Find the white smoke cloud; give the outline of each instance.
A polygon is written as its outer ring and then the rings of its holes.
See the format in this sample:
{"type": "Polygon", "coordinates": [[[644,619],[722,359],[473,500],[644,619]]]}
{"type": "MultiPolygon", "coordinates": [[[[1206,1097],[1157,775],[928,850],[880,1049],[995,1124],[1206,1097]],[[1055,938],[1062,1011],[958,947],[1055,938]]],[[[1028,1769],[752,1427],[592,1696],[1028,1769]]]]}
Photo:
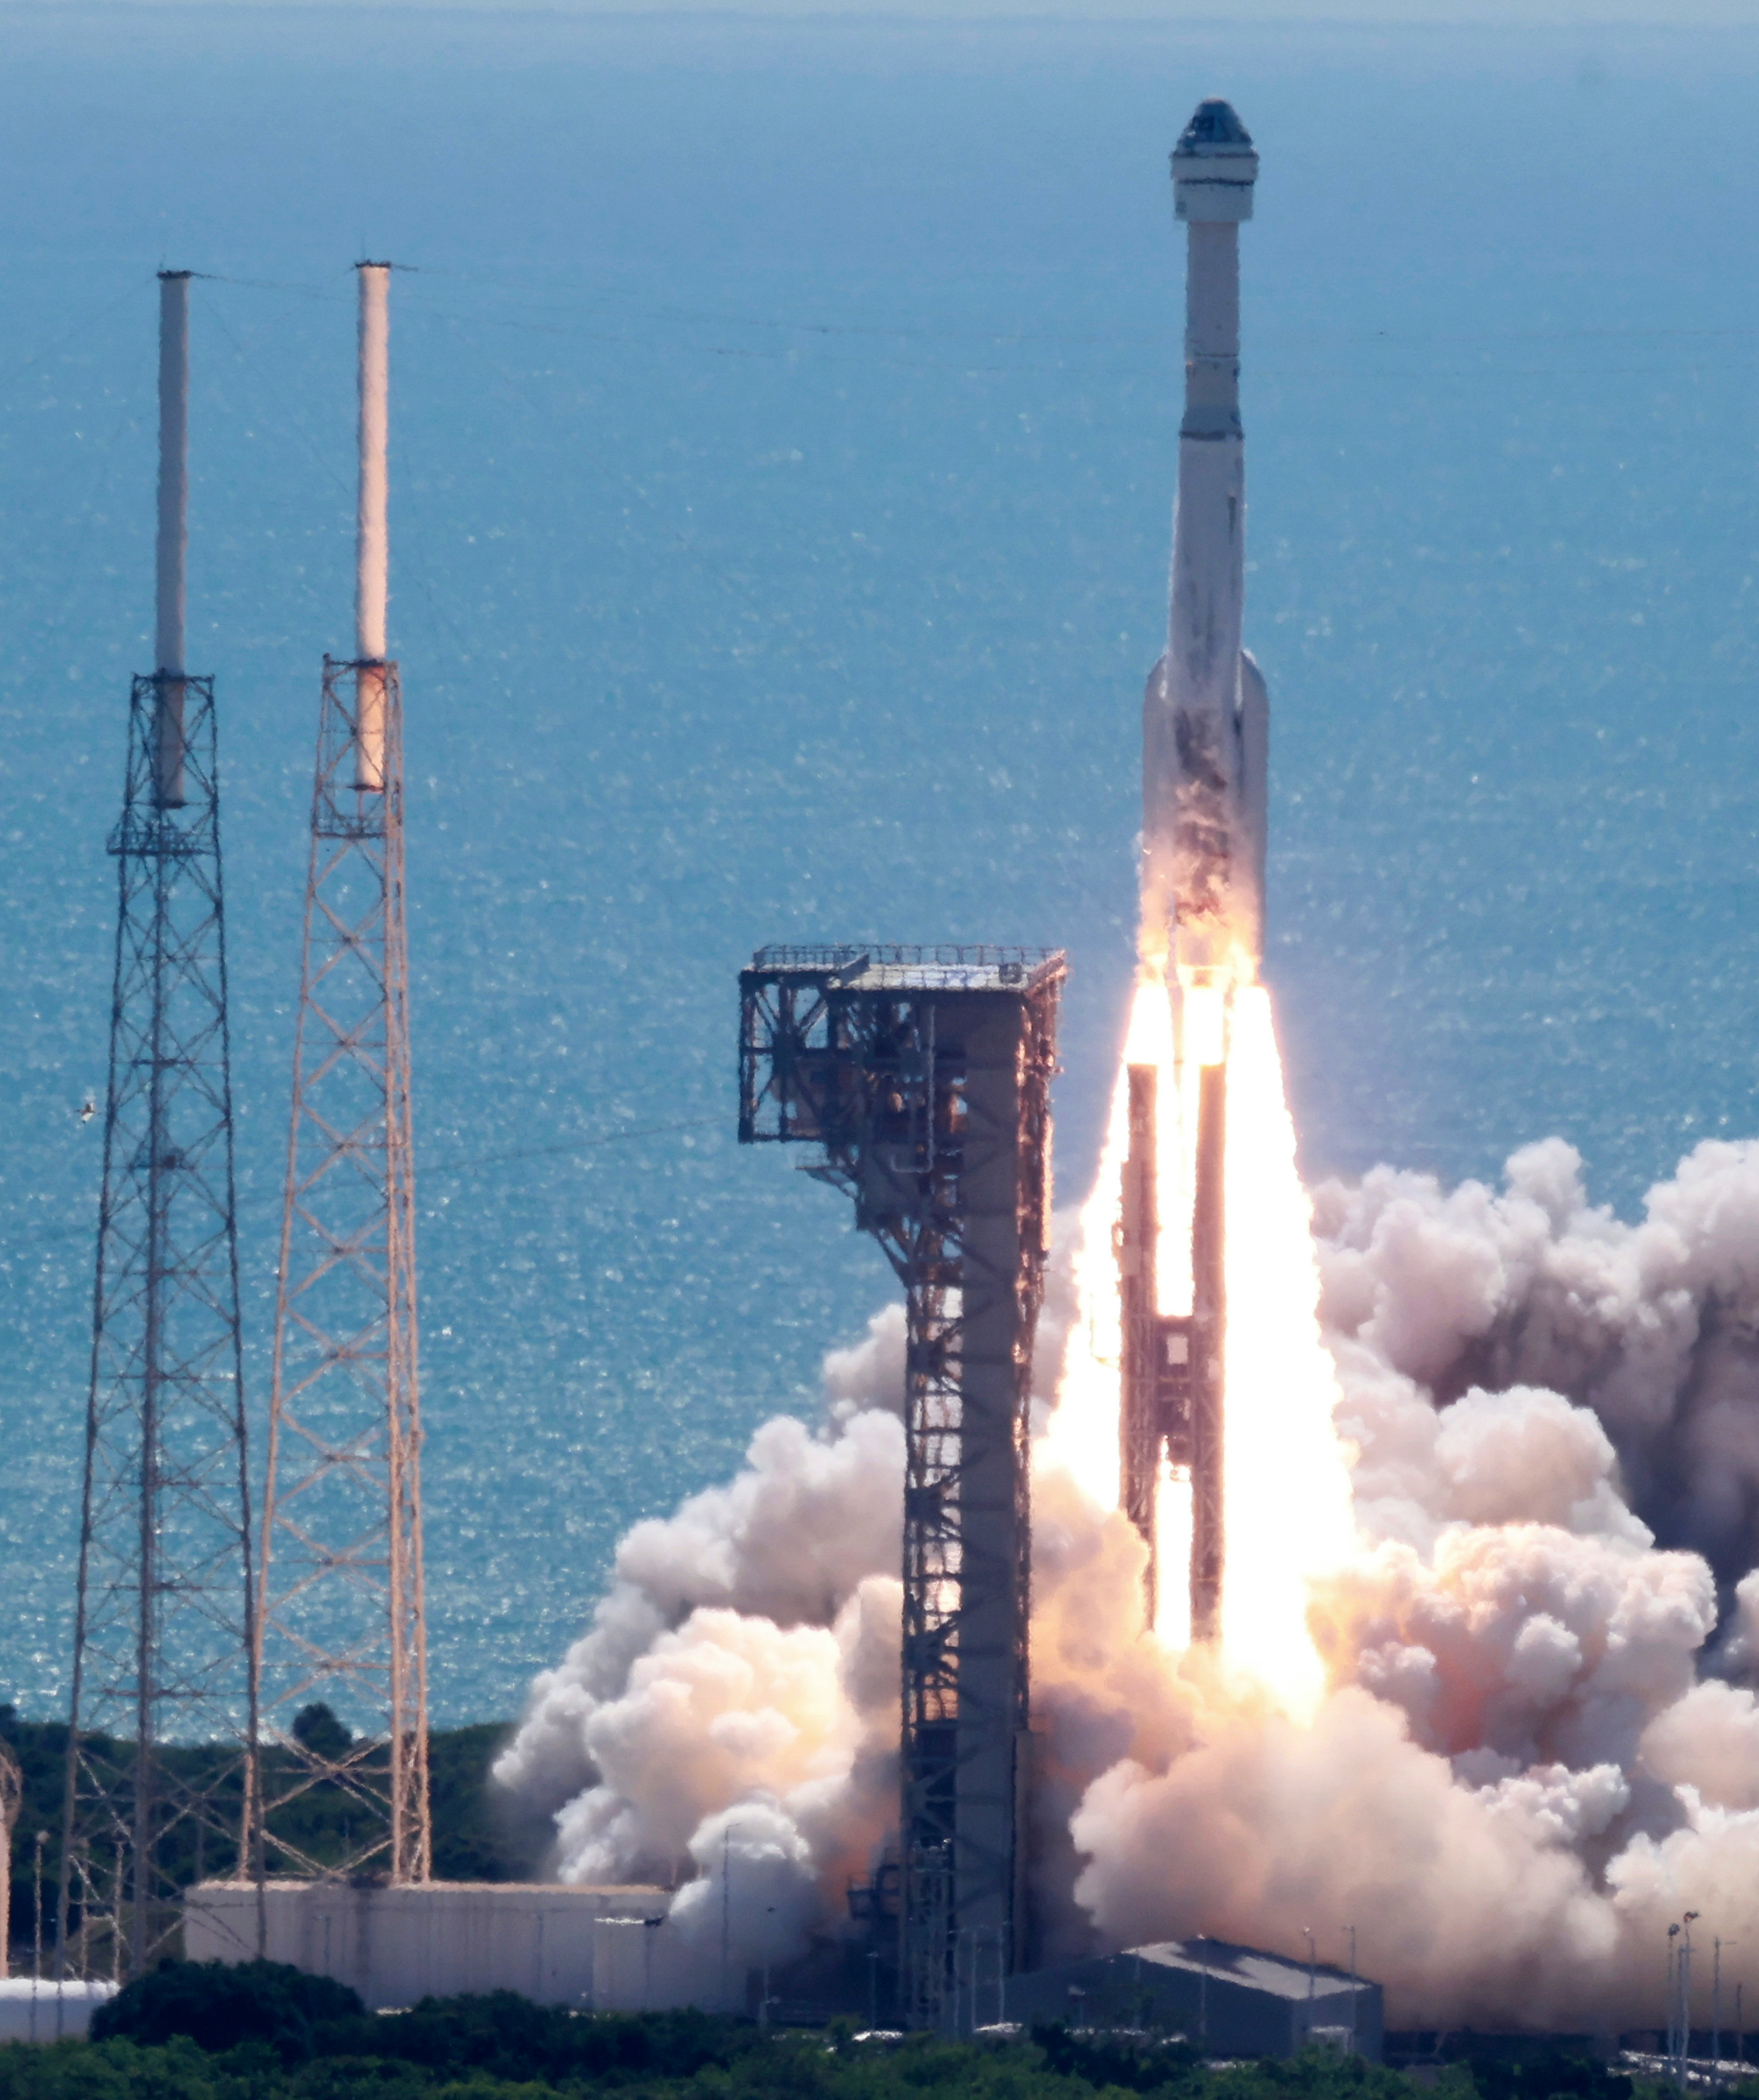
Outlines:
{"type": "MultiPolygon", "coordinates": [[[[669,1945],[686,1948],[687,1988],[703,2002],[741,2001],[746,1971],[802,1952],[812,1933],[846,1917],[845,1887],[870,1873],[895,1817],[904,1439],[904,1321],[896,1304],[876,1313],[860,1341],[828,1353],[823,1368],[824,1428],[781,1416],[760,1427],[733,1481],[689,1498],[671,1517],[636,1524],[619,1545],[612,1587],[560,1665],[536,1679],[519,1730],[495,1767],[496,1780],[555,1829],[549,1866],[562,1880],[584,1884],[687,1879],[671,1908],[669,1945]]],[[[1047,1275],[1035,1415],[1046,1413],[1074,1301],[1066,1255],[1058,1255],[1047,1275]]]]}
{"type": "Polygon", "coordinates": [[[1324,1331],[1339,1374],[1336,1427],[1351,1453],[1359,1551],[1314,1592],[1309,1618],[1333,1688],[1310,1728],[1242,1704],[1234,1687],[1209,1688],[1190,1713],[1188,1748],[1125,1757],[1093,1779],[1073,1819],[1080,1901],[1107,1943],[1199,1931],[1301,1952],[1302,1926],[1358,1927],[1364,1968],[1386,1983],[1393,2023],[1625,2027],[1660,2022],[1666,1924],[1691,1907],[1725,1939],[1759,1938],[1759,1710],[1745,1685],[1705,1674],[1708,1657],[1738,1679],[1759,1661],[1755,1509],[1759,1463],[1759,1145],[1703,1145],[1629,1225],[1586,1202],[1576,1153],[1554,1140],[1515,1154],[1500,1191],[1378,1168],[1356,1185],[1327,1184],[1313,1199],[1324,1331]]]}
{"type": "Polygon", "coordinates": [[[888,1308],[855,1347],[831,1353],[824,1372],[829,1425],[819,1433],[788,1416],[761,1426],[734,1480],[688,1498],[671,1517],[638,1523],[619,1545],[612,1587],[561,1665],[536,1679],[522,1726],[495,1767],[498,1782],[555,1822],[552,1869],[565,1882],[589,1884],[687,1879],[670,1914],[691,1960],[689,1989],[704,2002],[742,2001],[747,1970],[802,1951],[812,1924],[836,1912],[846,1882],[864,1876],[894,1814],[901,1586],[903,1317],[888,1308]],[[723,1929],[730,1943],[726,1974],[720,1965],[723,1929]]]}
{"type": "MultiPolygon", "coordinates": [[[[903,1429],[896,1411],[859,1403],[850,1372],[854,1351],[839,1353],[838,1423],[824,1435],[788,1416],[766,1422],[751,1440],[745,1468],[731,1484],[690,1497],[671,1518],[639,1522],[619,1544],[612,1589],[595,1609],[591,1626],[558,1667],[536,1679],[521,1728],[495,1769],[499,1782],[553,1814],[597,1781],[590,1730],[601,1710],[625,1698],[642,1661],[697,1612],[718,1612],[714,1624],[732,1637],[745,1620],[780,1629],[829,1629],[867,1577],[897,1574],[902,1515],[903,1429]]],[[[657,1856],[674,1859],[683,1839],[669,1833],[657,1856]]],[[[885,1351],[874,1348],[875,1372],[885,1370],[885,1351]]],[[[882,1337],[893,1323],[883,1318],[873,1324],[882,1337]]]]}
{"type": "Polygon", "coordinates": [[[1578,1154],[1552,1139],[1515,1153],[1501,1193],[1470,1181],[1446,1191],[1431,1177],[1377,1168],[1357,1185],[1326,1184],[1314,1199],[1326,1325],[1336,1340],[1358,1342],[1371,1362],[1412,1380],[1443,1405],[1475,1386],[1496,1392],[1523,1385],[1549,1388],[1593,1411],[1616,1449],[1629,1504],[1664,1545],[1704,1553],[1726,1590],[1759,1559],[1759,1143],[1703,1143],[1647,1195],[1643,1220],[1630,1225],[1587,1203],[1578,1154]]]}
{"type": "MultiPolygon", "coordinates": [[[[1041,1958],[1196,1931],[1302,1953],[1310,1924],[1333,1960],[1355,1924],[1363,1969],[1386,1983],[1392,2023],[1590,2027],[1658,2023],[1666,1923],[1690,1907],[1726,1939],[1759,1940],[1759,1145],[1700,1145],[1629,1224],[1588,1203],[1576,1152],[1553,1140],[1515,1154],[1500,1189],[1381,1169],[1313,1196],[1322,1327],[1337,1374],[1336,1428],[1351,1459],[1358,1550],[1312,1591],[1309,1620],[1331,1689],[1308,1722],[1197,1653],[1172,1657],[1142,1626],[1142,1549],[1129,1523],[1079,1486],[1045,1441],[1034,1483],[1033,1904],[1041,1958]]],[[[845,1882],[867,1872],[895,1814],[904,1323],[891,1308],[824,1365],[825,1427],[780,1418],[760,1428],[736,1480],[630,1532],[590,1627],[558,1668],[542,1675],[497,1776],[555,1820],[555,1871],[575,1882],[688,1877],[672,1913],[705,2002],[715,2001],[723,1932],[735,1973],[795,1953],[842,1915],[845,1882]]],[[[1036,1422],[1042,1427],[1076,1308],[1064,1230],[1041,1326],[1036,1422]]]]}

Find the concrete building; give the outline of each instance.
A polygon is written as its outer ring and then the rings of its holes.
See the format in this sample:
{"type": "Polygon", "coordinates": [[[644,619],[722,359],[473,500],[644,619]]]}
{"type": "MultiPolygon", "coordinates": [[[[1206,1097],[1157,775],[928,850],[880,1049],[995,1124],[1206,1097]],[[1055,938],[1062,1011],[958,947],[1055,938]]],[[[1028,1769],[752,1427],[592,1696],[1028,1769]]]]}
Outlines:
{"type": "MultiPolygon", "coordinates": [[[[373,2010],[412,2005],[423,1997],[511,1990],[537,2003],[594,2010],[645,2010],[678,2003],[670,1946],[662,1932],[643,1923],[667,1917],[672,1894],[658,1887],[459,1883],[357,1886],[339,1882],[273,1881],[264,1888],[266,1957],[352,1987],[373,2010]]],[[[258,1890],[250,1881],[203,1882],[187,1893],[184,1911],[184,1951],[190,1960],[245,1961],[255,1957],[259,1947],[258,1890]]]]}
{"type": "Polygon", "coordinates": [[[1334,1970],[1212,1939],[1160,1943],[1059,1965],[1009,1979],[1006,2006],[1008,2019],[1028,2026],[1063,2022],[1073,2027],[1124,2027],[1178,2035],[1210,2057],[1283,2057],[1312,2043],[1338,2047],[1380,2061],[1384,2045],[1381,1986],[1334,1970]]]}
{"type": "Polygon", "coordinates": [[[115,1983],[73,1979],[58,1983],[48,1979],[0,1979],[0,2043],[18,2041],[50,2044],[58,2040],[85,2036],[93,2013],[118,1991],[115,1983]]]}

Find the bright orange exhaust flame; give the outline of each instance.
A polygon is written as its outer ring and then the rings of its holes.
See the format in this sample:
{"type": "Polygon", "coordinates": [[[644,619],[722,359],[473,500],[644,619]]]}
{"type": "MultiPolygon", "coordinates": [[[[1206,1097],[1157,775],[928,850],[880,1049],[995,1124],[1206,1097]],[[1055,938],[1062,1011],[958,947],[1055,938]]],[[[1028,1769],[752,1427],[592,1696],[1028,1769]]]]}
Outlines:
{"type": "MultiPolygon", "coordinates": [[[[1310,1714],[1324,1690],[1324,1670],[1306,1628],[1308,1585],[1346,1556],[1355,1540],[1347,1459],[1331,1423],[1336,1378],[1317,1324],[1317,1273],[1267,991],[1252,983],[1231,992],[1226,1037],[1225,1473],[1226,1568],[1222,1604],[1222,1655],[1226,1666],[1262,1683],[1296,1718],[1310,1714]]],[[[1082,1214],[1074,1275],[1081,1316],[1072,1336],[1043,1458],[1066,1467],[1101,1507],[1115,1507],[1118,1500],[1120,1321],[1114,1242],[1128,1132],[1127,1084],[1120,1071],[1097,1185],[1082,1214]]],[[[1189,1085],[1181,1092],[1165,989],[1146,980],[1136,990],[1124,1061],[1158,1067],[1161,1248],[1157,1289],[1164,1312],[1190,1309],[1190,1233],[1198,1063],[1215,1061],[1187,1022],[1189,1085]]],[[[1188,1644],[1189,1484],[1168,1478],[1160,1489],[1159,1634],[1173,1648],[1188,1644]]]]}

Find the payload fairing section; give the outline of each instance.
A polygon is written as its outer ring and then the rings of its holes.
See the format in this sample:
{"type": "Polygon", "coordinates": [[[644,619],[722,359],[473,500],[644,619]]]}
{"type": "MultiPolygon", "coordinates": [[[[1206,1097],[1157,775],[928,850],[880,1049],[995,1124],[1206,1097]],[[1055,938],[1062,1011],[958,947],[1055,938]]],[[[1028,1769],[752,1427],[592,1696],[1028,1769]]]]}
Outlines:
{"type": "Polygon", "coordinates": [[[1263,947],[1269,698],[1257,666],[1242,646],[1244,507],[1244,437],[1239,408],[1240,304],[1238,226],[1251,216],[1258,160],[1250,137],[1227,102],[1202,102],[1171,156],[1176,216],[1187,228],[1186,363],[1167,649],[1149,677],[1143,709],[1140,961],[1145,977],[1164,986],[1170,1003],[1179,1098],[1161,1104],[1156,1067],[1129,1067],[1129,1151],[1125,1171],[1118,1258],[1123,1321],[1120,1502],[1149,1544],[1149,1616],[1156,1597],[1156,1511],[1163,1471],[1169,1465],[1191,1483],[1191,1636],[1208,1641],[1218,1633],[1223,1563],[1222,1441],[1224,1305],[1222,1193],[1228,1010],[1235,989],[1255,979],[1263,947]],[[1163,1313],[1159,1282],[1160,1119],[1169,1105],[1196,1117],[1188,1148],[1191,1251],[1189,1312],[1163,1313]]]}

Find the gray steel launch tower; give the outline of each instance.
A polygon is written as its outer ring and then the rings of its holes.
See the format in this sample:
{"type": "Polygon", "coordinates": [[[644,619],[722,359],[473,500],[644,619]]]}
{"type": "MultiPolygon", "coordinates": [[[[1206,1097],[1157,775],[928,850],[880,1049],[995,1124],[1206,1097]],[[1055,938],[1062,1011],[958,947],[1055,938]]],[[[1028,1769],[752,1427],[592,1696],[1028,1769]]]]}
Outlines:
{"type": "Polygon", "coordinates": [[[1029,1947],[1023,1830],[1028,1785],[1030,1370],[1050,1232],[1050,1086],[1064,956],[1048,950],[869,946],[762,950],[741,976],[740,1141],[811,1143],[821,1149],[809,1172],[854,1198],[857,1227],[874,1236],[904,1288],[907,1330],[899,1856],[899,2011],[908,2027],[959,2030],[970,2024],[979,1980],[1024,1967],[1029,1947]]]}

